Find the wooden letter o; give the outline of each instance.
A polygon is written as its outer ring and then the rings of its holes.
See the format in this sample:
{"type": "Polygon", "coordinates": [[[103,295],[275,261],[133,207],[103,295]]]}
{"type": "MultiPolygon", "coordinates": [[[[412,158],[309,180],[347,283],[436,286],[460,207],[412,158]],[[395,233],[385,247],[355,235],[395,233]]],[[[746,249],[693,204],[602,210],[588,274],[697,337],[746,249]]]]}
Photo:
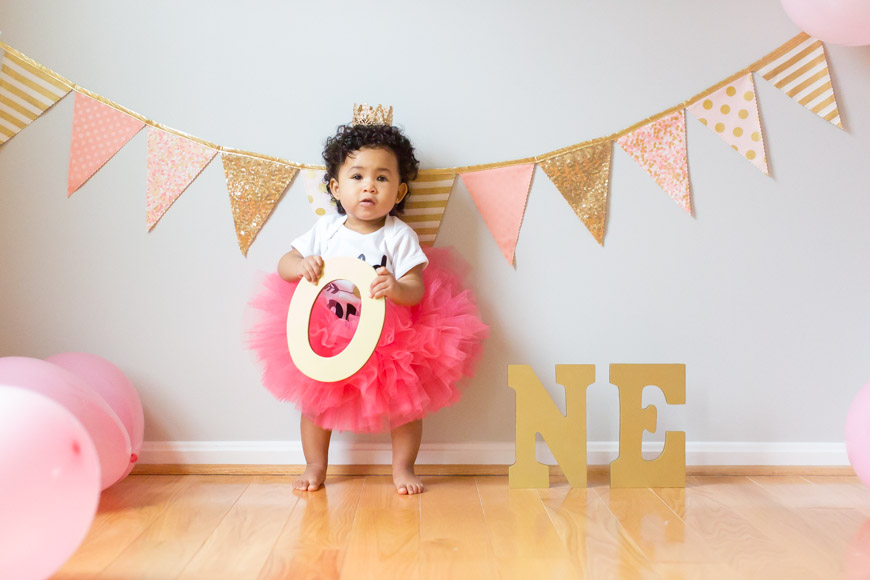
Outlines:
{"type": "Polygon", "coordinates": [[[355,258],[336,257],[325,260],[322,274],[317,284],[308,283],[304,278],[300,280],[290,303],[287,320],[287,339],[291,358],[298,369],[308,377],[323,382],[333,382],[346,379],[362,368],[372,355],[382,333],[385,316],[385,299],[369,298],[369,289],[377,273],[372,266],[355,258]],[[310,317],[318,295],[327,284],[336,280],[350,280],[360,291],[362,302],[359,324],[351,341],[343,351],[333,357],[322,357],[312,350],[309,338],[310,317]]]}

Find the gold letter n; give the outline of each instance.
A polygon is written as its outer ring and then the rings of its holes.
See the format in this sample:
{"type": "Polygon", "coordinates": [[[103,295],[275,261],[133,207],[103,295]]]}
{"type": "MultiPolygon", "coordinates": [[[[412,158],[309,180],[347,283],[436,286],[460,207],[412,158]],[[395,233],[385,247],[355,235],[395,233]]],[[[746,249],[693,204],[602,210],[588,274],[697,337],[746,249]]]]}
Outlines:
{"type": "Polygon", "coordinates": [[[529,365],[508,365],[508,386],[516,392],[516,463],[509,468],[509,487],[514,488],[549,488],[549,468],[538,462],[536,456],[536,432],[541,434],[572,487],[587,487],[586,446],[586,388],[595,381],[595,365],[556,365],[556,382],[565,388],[566,398],[566,414],[562,415],[529,365]]]}

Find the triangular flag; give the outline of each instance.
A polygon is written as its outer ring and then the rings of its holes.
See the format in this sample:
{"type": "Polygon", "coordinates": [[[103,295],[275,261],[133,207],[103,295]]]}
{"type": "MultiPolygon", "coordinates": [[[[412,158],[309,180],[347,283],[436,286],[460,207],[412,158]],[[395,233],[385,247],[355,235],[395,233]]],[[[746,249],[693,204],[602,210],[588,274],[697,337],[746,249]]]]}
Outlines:
{"type": "Polygon", "coordinates": [[[147,208],[147,225],[149,232],[174,202],[211,161],[218,152],[194,141],[149,126],[148,135],[147,182],[146,204],[147,208]]]}
{"type": "Polygon", "coordinates": [[[145,125],[142,121],[78,92],[75,95],[74,112],[68,180],[68,196],[77,190],[125,145],[145,125]]]}
{"type": "Polygon", "coordinates": [[[757,72],[798,103],[835,125],[842,128],[824,49],[822,42],[804,33],[802,33],[769,55],[772,60],[762,67],[757,72]]]}
{"type": "Polygon", "coordinates": [[[0,69],[0,145],[9,140],[69,92],[71,88],[68,84],[47,73],[40,68],[14,54],[5,52],[0,69]]]}
{"type": "Polygon", "coordinates": [[[404,213],[400,216],[402,220],[412,227],[418,235],[421,245],[428,246],[433,245],[437,236],[446,207],[454,185],[456,175],[452,173],[440,173],[424,171],[418,175],[417,179],[410,183],[410,193],[404,205],[404,213]]]}
{"type": "Polygon", "coordinates": [[[767,175],[768,169],[757,104],[755,85],[750,72],[745,75],[701,97],[686,108],[710,129],[714,131],[734,149],[767,175]]]}
{"type": "Polygon", "coordinates": [[[513,266],[515,257],[515,248],[524,214],[531,184],[531,180],[534,170],[534,164],[503,167],[462,174],[462,179],[484,220],[508,262],[513,266]]]}
{"type": "Polygon", "coordinates": [[[231,153],[223,153],[222,158],[234,219],[238,242],[242,252],[245,256],[250,246],[277,204],[297,174],[300,169],[272,161],[231,153]]]}
{"type": "Polygon", "coordinates": [[[680,110],[655,121],[617,139],[617,143],[649,174],[653,177],[657,184],[688,213],[692,215],[692,210],[688,170],[685,121],[684,112],[680,110]]]}
{"type": "Polygon", "coordinates": [[[540,162],[541,167],[569,204],[599,244],[603,244],[606,224],[610,169],[612,154],[612,142],[607,141],[568,152],[540,162]]]}
{"type": "Polygon", "coordinates": [[[322,216],[337,213],[337,207],[328,193],[326,183],[322,180],[327,172],[324,170],[304,169],[302,173],[304,183],[304,187],[308,201],[312,209],[317,216],[322,216]]]}

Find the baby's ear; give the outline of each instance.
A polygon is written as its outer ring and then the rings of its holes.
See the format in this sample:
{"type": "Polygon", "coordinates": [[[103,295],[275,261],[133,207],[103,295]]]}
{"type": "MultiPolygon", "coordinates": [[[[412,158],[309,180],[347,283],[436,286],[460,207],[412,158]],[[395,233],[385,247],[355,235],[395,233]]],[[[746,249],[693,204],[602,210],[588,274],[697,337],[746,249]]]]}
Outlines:
{"type": "Polygon", "coordinates": [[[407,194],[409,189],[407,183],[402,182],[398,189],[398,193],[395,204],[397,204],[401,202],[407,194]]]}

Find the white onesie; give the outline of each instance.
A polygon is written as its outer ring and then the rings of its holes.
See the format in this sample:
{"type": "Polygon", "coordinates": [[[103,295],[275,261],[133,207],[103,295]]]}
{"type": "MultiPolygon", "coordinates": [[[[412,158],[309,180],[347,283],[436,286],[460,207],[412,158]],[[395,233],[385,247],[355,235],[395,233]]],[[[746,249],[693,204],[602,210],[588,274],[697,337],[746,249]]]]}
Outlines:
{"type": "MultiPolygon", "coordinates": [[[[384,266],[398,279],[420,264],[427,265],[429,261],[421,248],[416,234],[412,228],[394,216],[387,216],[383,228],[368,234],[362,234],[345,227],[346,215],[335,214],[321,217],[310,230],[292,242],[292,246],[304,257],[318,255],[325,259],[333,257],[353,257],[364,261],[376,268],[384,266]]],[[[354,285],[348,281],[336,281],[326,286],[323,292],[331,294],[327,302],[339,318],[346,318],[359,312],[360,299],[353,294],[354,285]]]]}

